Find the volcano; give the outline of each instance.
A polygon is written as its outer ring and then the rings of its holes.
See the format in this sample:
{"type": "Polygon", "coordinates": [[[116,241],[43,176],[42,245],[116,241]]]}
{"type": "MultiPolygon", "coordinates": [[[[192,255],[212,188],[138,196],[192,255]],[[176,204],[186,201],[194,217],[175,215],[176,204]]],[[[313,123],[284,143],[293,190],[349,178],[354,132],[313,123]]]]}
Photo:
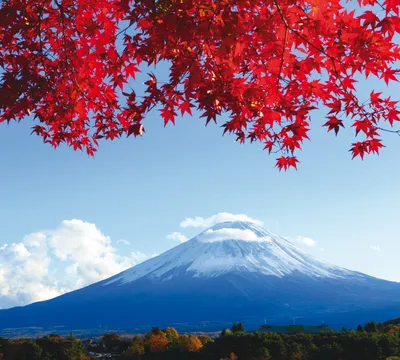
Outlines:
{"type": "Polygon", "coordinates": [[[110,278],[50,300],[0,311],[0,328],[65,326],[71,328],[94,328],[103,326],[129,329],[152,326],[185,326],[189,329],[206,328],[220,328],[222,324],[230,324],[235,321],[241,320],[250,327],[259,325],[266,320],[271,324],[291,324],[294,318],[301,318],[301,323],[318,324],[324,322],[335,328],[342,327],[353,327],[368,320],[382,321],[400,316],[400,283],[386,281],[326,263],[297,248],[290,242],[251,222],[226,222],[217,224],[188,241],[110,278]]]}

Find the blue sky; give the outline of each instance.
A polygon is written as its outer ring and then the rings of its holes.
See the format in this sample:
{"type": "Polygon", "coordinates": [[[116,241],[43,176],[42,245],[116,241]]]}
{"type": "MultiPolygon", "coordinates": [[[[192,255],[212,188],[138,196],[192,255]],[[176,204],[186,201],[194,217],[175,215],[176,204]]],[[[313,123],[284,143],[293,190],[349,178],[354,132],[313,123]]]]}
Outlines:
{"type": "MultiPolygon", "coordinates": [[[[146,258],[180,244],[167,235],[177,231],[188,237],[196,235],[201,229],[179,227],[184,218],[200,216],[206,218],[219,213],[245,214],[264,223],[264,228],[290,239],[300,247],[326,261],[382,278],[399,281],[398,258],[400,251],[400,232],[398,224],[400,213],[400,195],[398,181],[400,177],[400,137],[393,134],[383,134],[386,146],[380,156],[368,156],[364,161],[351,159],[349,148],[354,139],[354,130],[346,129],[337,138],[320,126],[325,122],[323,110],[312,114],[311,142],[307,142],[299,156],[301,163],[298,171],[280,172],[274,168],[275,158],[262,151],[260,144],[238,145],[231,136],[222,136],[222,117],[218,125],[210,124],[207,128],[197,115],[178,119],[176,126],[165,127],[157,112],[151,113],[145,121],[146,134],[141,138],[103,142],[94,159],[65,147],[54,150],[30,133],[31,120],[0,126],[0,162],[1,166],[0,189],[0,307],[7,307],[49,297],[110,275],[146,258]],[[36,248],[35,262],[27,263],[28,256],[21,243],[33,254],[36,248]],[[301,241],[305,238],[314,240],[316,245],[312,247],[301,241]],[[47,240],[45,251],[38,245],[45,236],[47,240]]],[[[391,84],[389,88],[377,82],[361,82],[359,94],[365,98],[372,88],[394,95],[400,93],[400,86],[391,84]]]]}

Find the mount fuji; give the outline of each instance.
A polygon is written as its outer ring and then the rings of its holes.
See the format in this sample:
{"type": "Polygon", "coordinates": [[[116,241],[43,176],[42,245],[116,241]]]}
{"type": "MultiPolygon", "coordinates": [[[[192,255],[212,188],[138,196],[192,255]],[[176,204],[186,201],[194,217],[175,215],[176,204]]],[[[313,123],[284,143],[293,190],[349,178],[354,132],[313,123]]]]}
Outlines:
{"type": "Polygon", "coordinates": [[[381,321],[400,316],[400,283],[386,281],[326,263],[297,248],[288,241],[251,222],[227,222],[217,224],[188,241],[158,256],[105,280],[47,301],[0,311],[0,328],[65,326],[71,328],[95,328],[101,326],[116,327],[128,329],[157,325],[185,326],[194,329],[202,326],[210,329],[242,319],[247,326],[256,327],[266,320],[272,324],[287,324],[300,317],[302,323],[313,324],[327,323],[333,327],[352,327],[370,320],[381,321]]]}

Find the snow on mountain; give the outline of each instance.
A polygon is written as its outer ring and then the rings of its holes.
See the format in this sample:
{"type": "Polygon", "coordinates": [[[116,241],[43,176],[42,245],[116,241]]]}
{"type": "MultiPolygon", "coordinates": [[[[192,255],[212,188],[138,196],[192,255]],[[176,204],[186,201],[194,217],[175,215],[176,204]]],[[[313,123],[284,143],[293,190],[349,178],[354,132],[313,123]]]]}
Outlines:
{"type": "Polygon", "coordinates": [[[145,277],[166,281],[171,280],[174,276],[207,277],[215,277],[232,272],[245,272],[282,277],[295,272],[317,278],[344,278],[348,276],[361,276],[363,275],[324,262],[297,248],[293,244],[253,223],[247,222],[225,222],[217,224],[188,241],[160,255],[115,276],[102,284],[105,286],[116,283],[121,285],[130,283],[145,277]]]}

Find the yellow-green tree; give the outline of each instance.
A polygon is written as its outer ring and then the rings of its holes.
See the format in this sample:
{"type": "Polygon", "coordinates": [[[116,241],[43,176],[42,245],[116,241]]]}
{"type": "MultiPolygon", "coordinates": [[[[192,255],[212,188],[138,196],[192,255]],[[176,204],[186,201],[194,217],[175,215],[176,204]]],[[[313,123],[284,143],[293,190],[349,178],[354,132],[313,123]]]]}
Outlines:
{"type": "Polygon", "coordinates": [[[135,356],[144,354],[145,352],[144,341],[139,337],[137,336],[132,339],[132,343],[130,347],[126,350],[125,355],[131,356],[135,356]]]}
{"type": "Polygon", "coordinates": [[[211,339],[212,338],[206,335],[202,335],[198,336],[198,337],[202,344],[204,346],[209,343],[210,343],[215,341],[211,339]]]}
{"type": "Polygon", "coordinates": [[[166,328],[165,331],[166,335],[168,340],[171,341],[175,340],[179,338],[179,334],[175,328],[166,328]]]}
{"type": "Polygon", "coordinates": [[[232,333],[232,331],[228,329],[223,329],[220,335],[222,337],[229,335],[233,334],[232,333]]]}

